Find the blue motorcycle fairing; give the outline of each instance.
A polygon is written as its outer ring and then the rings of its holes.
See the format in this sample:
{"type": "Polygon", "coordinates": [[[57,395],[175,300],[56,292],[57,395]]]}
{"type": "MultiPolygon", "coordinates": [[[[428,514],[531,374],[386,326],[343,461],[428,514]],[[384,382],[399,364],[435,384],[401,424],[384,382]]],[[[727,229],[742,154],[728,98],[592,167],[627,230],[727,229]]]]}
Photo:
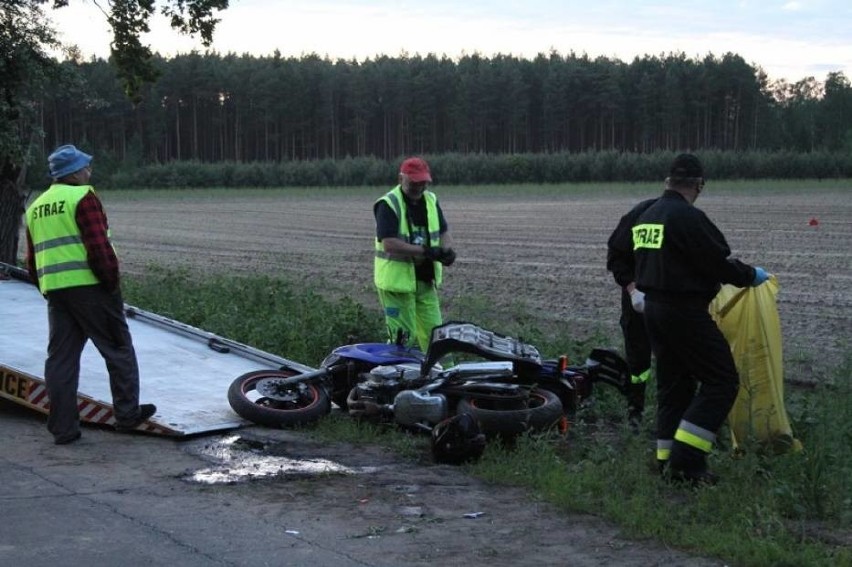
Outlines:
{"type": "Polygon", "coordinates": [[[335,348],[329,358],[333,356],[346,359],[350,359],[377,365],[387,365],[407,363],[421,363],[426,356],[418,349],[387,343],[357,343],[359,344],[346,345],[335,348]]]}

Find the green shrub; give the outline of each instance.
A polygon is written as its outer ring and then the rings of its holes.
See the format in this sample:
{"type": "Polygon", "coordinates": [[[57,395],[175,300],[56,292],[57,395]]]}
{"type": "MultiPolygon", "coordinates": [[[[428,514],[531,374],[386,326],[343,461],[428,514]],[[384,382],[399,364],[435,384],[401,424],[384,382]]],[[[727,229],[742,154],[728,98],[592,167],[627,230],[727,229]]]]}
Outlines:
{"type": "MultiPolygon", "coordinates": [[[[389,186],[396,183],[396,171],[401,159],[383,160],[373,157],[347,157],[339,160],[279,161],[240,163],[231,161],[208,163],[193,161],[174,162],[129,168],[125,164],[112,160],[98,170],[97,185],[103,188],[159,188],[361,186],[389,186]]],[[[645,154],[611,151],[590,151],[581,153],[469,154],[453,153],[423,156],[429,161],[436,184],[455,185],[661,181],[666,175],[675,151],[645,154]]],[[[699,153],[710,179],[815,179],[852,177],[852,156],[847,152],[823,152],[798,153],[786,151],[770,152],[763,151],[737,152],[708,150],[699,153]]],[[[46,170],[35,167],[43,176],[36,189],[47,183],[46,170]]],[[[34,171],[31,176],[33,184],[38,176],[34,171]]]]}

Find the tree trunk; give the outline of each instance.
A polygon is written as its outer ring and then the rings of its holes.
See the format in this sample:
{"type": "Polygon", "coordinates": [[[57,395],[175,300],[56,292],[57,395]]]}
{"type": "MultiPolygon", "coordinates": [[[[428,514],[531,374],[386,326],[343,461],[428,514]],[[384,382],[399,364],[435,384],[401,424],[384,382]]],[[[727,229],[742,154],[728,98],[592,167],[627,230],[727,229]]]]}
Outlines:
{"type": "Polygon", "coordinates": [[[3,160],[0,170],[0,261],[10,264],[15,264],[18,256],[19,236],[26,202],[28,195],[24,189],[24,182],[26,169],[3,160]]]}

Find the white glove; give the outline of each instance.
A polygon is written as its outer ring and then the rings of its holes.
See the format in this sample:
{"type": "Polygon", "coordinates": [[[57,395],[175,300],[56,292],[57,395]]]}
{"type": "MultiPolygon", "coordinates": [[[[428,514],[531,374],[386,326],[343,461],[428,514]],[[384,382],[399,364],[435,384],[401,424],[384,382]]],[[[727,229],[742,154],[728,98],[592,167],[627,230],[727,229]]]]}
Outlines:
{"type": "Polygon", "coordinates": [[[635,287],[630,293],[631,302],[634,310],[639,313],[644,313],[644,302],[645,294],[637,289],[635,287]]]}

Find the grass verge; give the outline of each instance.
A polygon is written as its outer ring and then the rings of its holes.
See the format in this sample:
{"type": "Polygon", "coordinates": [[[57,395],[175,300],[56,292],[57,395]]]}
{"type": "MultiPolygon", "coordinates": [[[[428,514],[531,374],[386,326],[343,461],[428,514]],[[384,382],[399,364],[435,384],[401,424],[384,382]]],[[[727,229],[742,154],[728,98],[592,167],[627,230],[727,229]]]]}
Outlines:
{"type": "MultiPolygon", "coordinates": [[[[797,454],[769,455],[754,444],[746,444],[744,453],[734,458],[725,443],[726,432],[720,433],[721,445],[712,457],[712,467],[723,476],[720,486],[698,490],[668,486],[659,479],[655,468],[650,410],[643,431],[637,436],[622,424],[623,402],[614,392],[601,389],[590,406],[581,408],[566,435],[553,434],[521,437],[512,447],[490,443],[481,461],[466,467],[470,473],[495,484],[520,486],[562,510],[595,514],[618,524],[633,538],[651,538],[698,555],[713,556],[736,565],[761,566],[852,565],[852,384],[852,356],[851,352],[833,375],[823,377],[828,386],[788,391],[788,412],[796,435],[805,448],[797,454]]],[[[125,298],[129,303],[305,364],[316,365],[334,347],[347,342],[383,340],[381,314],[346,298],[330,299],[286,281],[267,277],[219,277],[197,282],[186,272],[151,269],[148,275],[124,282],[125,298]]],[[[505,334],[522,337],[538,347],[544,356],[580,355],[597,341],[618,345],[611,337],[591,337],[583,340],[540,327],[518,307],[518,313],[494,314],[486,301],[469,298],[463,312],[446,314],[447,318],[466,319],[505,334]]],[[[381,444],[404,456],[428,460],[428,438],[385,427],[356,423],[344,417],[329,417],[312,429],[311,434],[327,440],[381,444]]],[[[652,391],[647,407],[655,407],[652,391]]]]}

